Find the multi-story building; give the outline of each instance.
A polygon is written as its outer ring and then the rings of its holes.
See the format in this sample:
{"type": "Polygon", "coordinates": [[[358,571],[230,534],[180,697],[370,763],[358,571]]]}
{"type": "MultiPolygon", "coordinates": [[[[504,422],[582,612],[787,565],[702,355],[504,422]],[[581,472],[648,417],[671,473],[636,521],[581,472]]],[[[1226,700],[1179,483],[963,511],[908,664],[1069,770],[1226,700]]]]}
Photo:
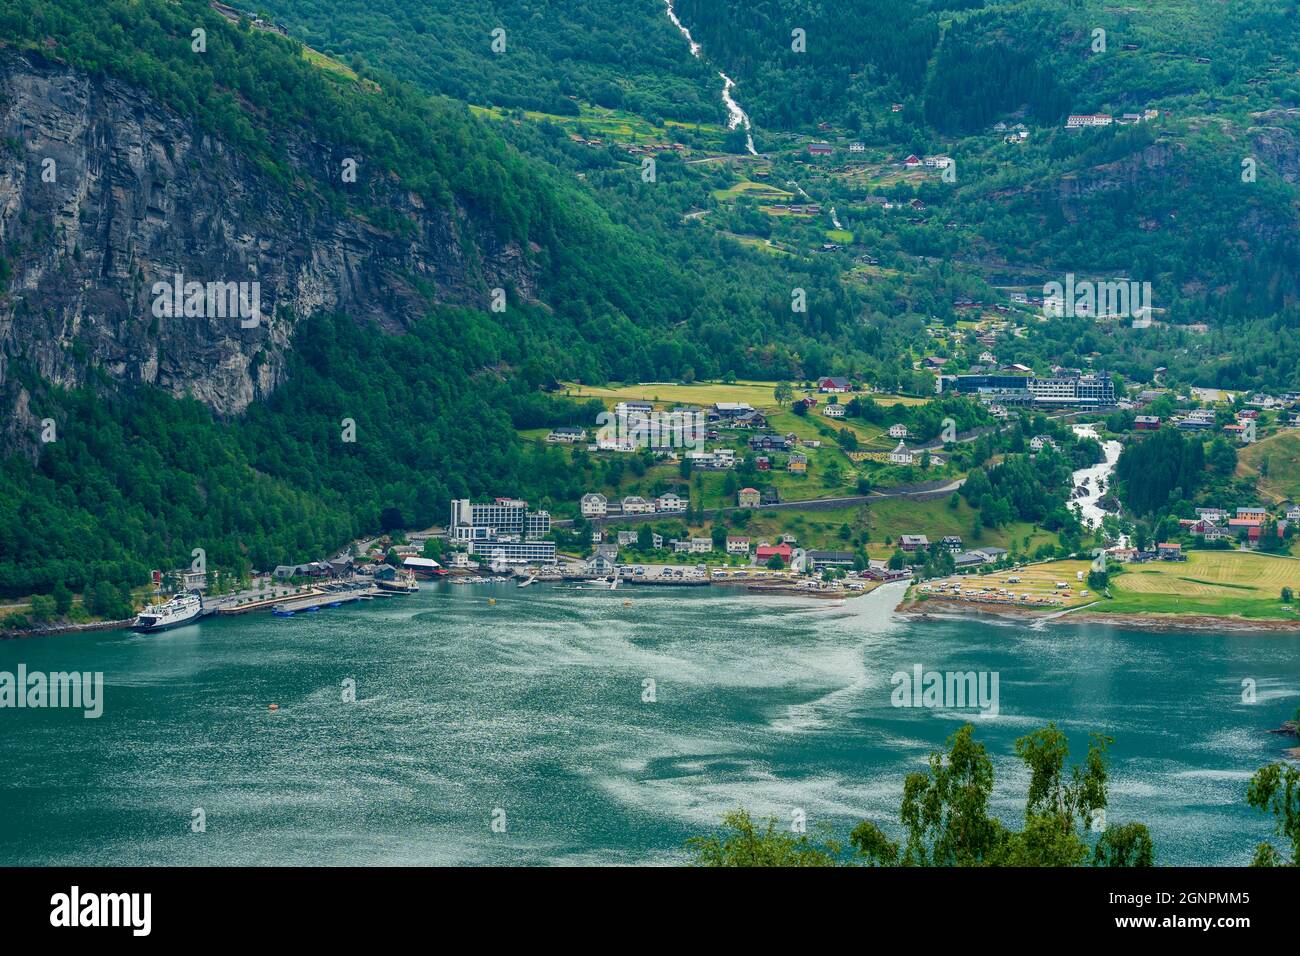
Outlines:
{"type": "Polygon", "coordinates": [[[514,542],[491,539],[486,541],[471,541],[469,546],[470,554],[482,556],[490,561],[503,561],[507,563],[528,564],[557,564],[555,542],[540,541],[526,542],[514,542]]]}
{"type": "Polygon", "coordinates": [[[449,529],[453,530],[461,527],[484,528],[494,529],[497,534],[524,534],[528,504],[525,500],[497,498],[491,503],[473,503],[468,499],[452,500],[449,529]]]}
{"type": "Polygon", "coordinates": [[[551,532],[551,517],[547,511],[541,510],[527,513],[525,517],[525,539],[532,541],[539,540],[551,532]]]}
{"type": "Polygon", "coordinates": [[[951,390],[961,394],[978,395],[982,401],[997,401],[1003,404],[1021,404],[1058,405],[1088,407],[1113,406],[1117,404],[1113,382],[1107,373],[1098,373],[1063,375],[1042,378],[1031,375],[1000,374],[940,376],[936,387],[939,392],[951,390]]]}
{"type": "Polygon", "coordinates": [[[585,518],[606,516],[608,508],[608,499],[601,493],[589,493],[583,495],[580,501],[581,514],[585,518]]]}

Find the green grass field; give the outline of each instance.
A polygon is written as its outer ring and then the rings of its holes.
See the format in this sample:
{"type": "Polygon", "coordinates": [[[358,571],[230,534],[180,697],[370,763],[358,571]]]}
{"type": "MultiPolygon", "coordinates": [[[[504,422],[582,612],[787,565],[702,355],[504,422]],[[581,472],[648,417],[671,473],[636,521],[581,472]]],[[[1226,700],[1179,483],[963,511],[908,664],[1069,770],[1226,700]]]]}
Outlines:
{"type": "Polygon", "coordinates": [[[1274,435],[1240,449],[1238,455],[1238,475],[1255,479],[1260,492],[1273,501],[1300,500],[1300,430],[1291,429],[1274,435]]]}
{"type": "MultiPolygon", "coordinates": [[[[691,123],[669,120],[659,127],[631,112],[580,103],[580,115],[575,117],[529,110],[522,112],[526,119],[536,122],[549,122],[568,129],[582,128],[588,135],[605,141],[629,144],[674,141],[674,130],[688,129],[710,137],[710,146],[721,147],[727,131],[722,125],[691,123]]],[[[471,111],[478,115],[494,119],[505,119],[508,114],[501,108],[470,105],[471,111]]]]}
{"type": "MultiPolygon", "coordinates": [[[[576,398],[591,397],[600,399],[611,406],[619,401],[628,400],[652,401],[657,405],[691,404],[705,406],[720,402],[746,402],[758,409],[768,410],[778,408],[774,394],[775,382],[750,381],[729,383],[711,382],[699,382],[687,384],[669,383],[639,383],[604,386],[594,386],[565,383],[566,394],[576,398]]],[[[887,406],[896,404],[917,405],[924,404],[928,399],[906,396],[876,394],[871,396],[878,404],[887,406]]],[[[794,388],[794,398],[812,395],[824,404],[826,396],[794,388]]],[[[820,406],[809,415],[820,415],[820,406]]],[[[852,396],[840,396],[842,401],[846,401],[852,396]]]]}
{"type": "Polygon", "coordinates": [[[1195,614],[1277,619],[1300,619],[1299,604],[1293,603],[1288,611],[1280,599],[1281,588],[1289,587],[1300,596],[1300,560],[1289,557],[1265,555],[1251,552],[1192,551],[1185,562],[1156,562],[1127,566],[1122,573],[1112,576],[1110,588],[1113,598],[1089,609],[1109,613],[1195,614]]]}

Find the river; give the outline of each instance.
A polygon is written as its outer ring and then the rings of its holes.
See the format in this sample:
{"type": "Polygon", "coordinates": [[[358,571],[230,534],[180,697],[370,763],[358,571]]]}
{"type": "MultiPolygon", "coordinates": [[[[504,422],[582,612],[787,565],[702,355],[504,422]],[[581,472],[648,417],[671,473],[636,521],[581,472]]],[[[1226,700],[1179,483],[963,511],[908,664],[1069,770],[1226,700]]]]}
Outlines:
{"type": "Polygon", "coordinates": [[[212,620],[155,636],[111,632],[0,642],[0,671],[103,671],[105,712],[96,720],[68,710],[0,710],[0,862],[11,864],[466,864],[678,863],[684,842],[738,806],[787,821],[796,808],[841,833],[866,816],[895,836],[903,778],[965,720],[972,719],[996,764],[995,812],[1010,825],[1019,824],[1026,776],[1013,751],[1015,738],[1056,719],[1081,760],[1090,730],[1113,735],[1110,821],[1140,820],[1151,826],[1160,863],[1245,864],[1271,824],[1242,801],[1249,774],[1282,754],[1284,739],[1267,733],[1300,705],[1296,637],[1136,633],[1106,627],[1050,624],[1039,630],[977,621],[912,623],[893,615],[897,585],[845,602],[755,596],[719,588],[628,588],[613,592],[438,584],[410,596],[283,619],[264,614],[212,620]],[[984,670],[1000,674],[999,714],[981,719],[967,711],[894,708],[890,675],[918,663],[931,670],[984,670]],[[1256,681],[1258,704],[1240,702],[1242,679],[1256,681]],[[343,684],[355,680],[356,701],[343,701],[343,684]],[[191,832],[200,808],[206,828],[191,832]],[[490,827],[499,809],[505,832],[490,827]]]}
{"type": "MultiPolygon", "coordinates": [[[[1108,513],[1098,505],[1108,488],[1111,475],[1122,450],[1122,443],[1114,439],[1101,443],[1104,457],[1103,461],[1090,467],[1073,472],[1073,482],[1075,487],[1083,485],[1088,489],[1086,495],[1073,499],[1072,503],[1078,505],[1084,525],[1090,528],[1097,528],[1108,513]]],[[[1077,424],[1072,427],[1075,434],[1081,437],[1098,438],[1095,428],[1092,424],[1077,424]]]]}
{"type": "MultiPolygon", "coordinates": [[[[728,129],[734,129],[742,125],[747,134],[746,141],[747,151],[752,155],[757,155],[751,131],[752,127],[749,117],[736,101],[732,93],[735,83],[726,73],[719,71],[718,75],[723,81],[722,98],[728,114],[728,129]]],[[[665,0],[668,17],[686,39],[691,55],[697,58],[702,58],[702,48],[679,18],[673,6],[672,0],[665,0]]]]}

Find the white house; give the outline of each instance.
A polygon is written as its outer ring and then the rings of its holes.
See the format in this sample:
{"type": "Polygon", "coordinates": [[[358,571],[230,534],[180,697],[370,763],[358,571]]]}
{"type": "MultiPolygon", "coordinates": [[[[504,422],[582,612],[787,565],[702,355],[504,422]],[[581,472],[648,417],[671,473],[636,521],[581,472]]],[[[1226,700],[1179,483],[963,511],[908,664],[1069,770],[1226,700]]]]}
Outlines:
{"type": "Polygon", "coordinates": [[[690,540],[690,552],[695,553],[710,553],[713,549],[712,539],[707,537],[692,537],[690,540]]]}
{"type": "Polygon", "coordinates": [[[750,551],[750,538],[742,536],[728,536],[726,540],[726,549],[728,554],[741,554],[748,555],[750,551]]]}
{"type": "Polygon", "coordinates": [[[1040,451],[1045,447],[1050,447],[1055,450],[1057,446],[1053,439],[1047,436],[1040,435],[1032,437],[1028,445],[1032,451],[1040,451]]]}
{"type": "Polygon", "coordinates": [[[654,503],[640,496],[627,496],[622,499],[623,515],[638,514],[651,514],[655,512],[655,507],[654,503]]]}
{"type": "Polygon", "coordinates": [[[672,492],[668,492],[655,499],[655,511],[660,512],[683,512],[687,510],[688,504],[688,500],[672,492]]]}
{"type": "Polygon", "coordinates": [[[842,418],[845,414],[845,407],[838,404],[827,404],[823,409],[823,416],[833,418],[842,418]]]}
{"type": "Polygon", "coordinates": [[[912,451],[908,449],[903,441],[900,441],[898,445],[893,451],[889,453],[889,459],[890,463],[908,465],[912,464],[913,459],[913,455],[912,451]]]}
{"type": "Polygon", "coordinates": [[[607,498],[601,493],[589,493],[582,496],[580,504],[581,513],[584,518],[606,516],[608,507],[607,498]]]}
{"type": "Polygon", "coordinates": [[[895,424],[890,426],[888,433],[891,438],[905,439],[909,433],[907,427],[901,424],[895,424]]]}

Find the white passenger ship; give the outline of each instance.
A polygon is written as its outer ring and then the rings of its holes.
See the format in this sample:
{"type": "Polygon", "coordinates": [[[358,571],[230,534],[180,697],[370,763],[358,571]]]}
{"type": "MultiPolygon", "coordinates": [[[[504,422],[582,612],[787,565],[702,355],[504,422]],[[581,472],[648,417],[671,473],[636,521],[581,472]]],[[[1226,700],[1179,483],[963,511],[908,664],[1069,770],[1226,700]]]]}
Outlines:
{"type": "Polygon", "coordinates": [[[194,594],[181,594],[164,603],[147,606],[137,617],[132,629],[139,632],[153,632],[162,631],[194,621],[201,615],[203,605],[201,596],[194,594]]]}

